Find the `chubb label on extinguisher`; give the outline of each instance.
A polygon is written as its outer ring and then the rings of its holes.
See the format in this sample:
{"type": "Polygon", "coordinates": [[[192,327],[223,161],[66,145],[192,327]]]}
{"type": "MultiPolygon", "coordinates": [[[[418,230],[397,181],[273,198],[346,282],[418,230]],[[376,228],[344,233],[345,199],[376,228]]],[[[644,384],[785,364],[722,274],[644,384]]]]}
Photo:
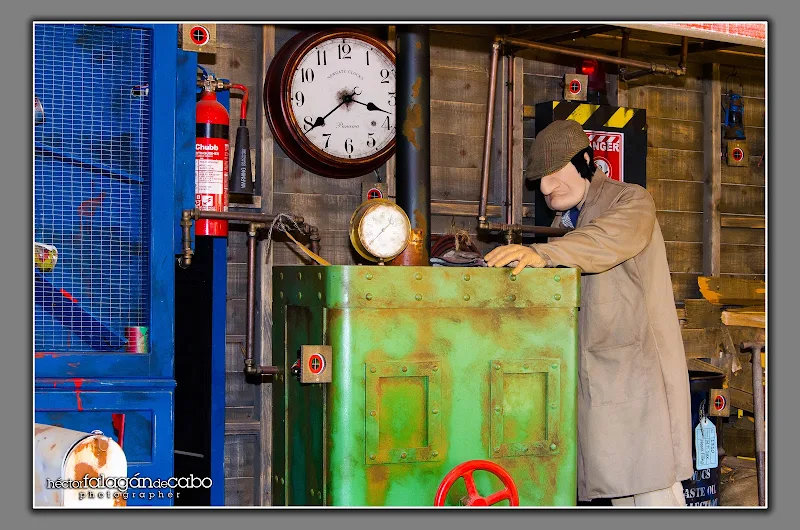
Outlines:
{"type": "Polygon", "coordinates": [[[196,143],[196,157],[195,164],[196,186],[196,208],[203,210],[226,211],[227,207],[226,201],[227,195],[227,181],[229,153],[229,143],[226,139],[216,138],[204,138],[196,143]]]}

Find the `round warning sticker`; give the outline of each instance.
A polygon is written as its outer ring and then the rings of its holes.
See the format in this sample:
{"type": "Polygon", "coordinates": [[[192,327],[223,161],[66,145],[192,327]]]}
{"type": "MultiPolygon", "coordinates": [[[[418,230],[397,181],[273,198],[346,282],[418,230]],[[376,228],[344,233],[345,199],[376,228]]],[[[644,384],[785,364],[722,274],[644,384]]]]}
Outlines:
{"type": "Polygon", "coordinates": [[[717,395],[714,400],[714,407],[716,411],[721,411],[725,409],[726,403],[725,397],[721,395],[717,395]]]}
{"type": "Polygon", "coordinates": [[[209,32],[204,26],[196,25],[191,28],[190,32],[190,36],[193,43],[199,46],[204,45],[209,41],[209,32]]]}
{"type": "Polygon", "coordinates": [[[734,148],[734,149],[732,154],[735,161],[740,161],[744,158],[744,154],[742,149],[738,147],[734,148]]]}
{"type": "Polygon", "coordinates": [[[383,194],[381,190],[377,188],[371,188],[367,193],[367,200],[383,198],[383,194]]]}
{"type": "Polygon", "coordinates": [[[310,372],[315,375],[320,374],[324,370],[325,366],[325,361],[323,356],[319,354],[312,354],[308,360],[308,367],[310,372]]]}
{"type": "Polygon", "coordinates": [[[582,89],[582,83],[577,79],[573,79],[572,81],[571,79],[569,86],[569,90],[571,94],[576,95],[580,93],[582,89]]]}

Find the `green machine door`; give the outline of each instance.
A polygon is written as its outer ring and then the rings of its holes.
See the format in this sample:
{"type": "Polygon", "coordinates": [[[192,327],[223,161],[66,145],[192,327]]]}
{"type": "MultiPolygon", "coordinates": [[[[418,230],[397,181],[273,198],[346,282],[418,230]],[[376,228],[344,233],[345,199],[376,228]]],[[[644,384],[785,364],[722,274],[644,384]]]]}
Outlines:
{"type": "MultiPolygon", "coordinates": [[[[522,506],[568,506],[576,503],[576,428],[578,272],[573,269],[527,269],[515,278],[508,269],[427,267],[334,266],[328,267],[276,267],[274,273],[274,363],[283,367],[285,376],[276,378],[274,435],[275,505],[384,506],[433,506],[438,487],[449,471],[466,461],[483,460],[496,463],[514,480],[522,506]],[[323,366],[329,382],[308,384],[291,375],[291,366],[302,357],[303,346],[329,346],[323,366]]],[[[486,471],[473,473],[476,489],[486,496],[504,488],[500,478],[486,471]]],[[[466,481],[457,479],[446,496],[446,505],[458,505],[467,496],[466,481]]]]}

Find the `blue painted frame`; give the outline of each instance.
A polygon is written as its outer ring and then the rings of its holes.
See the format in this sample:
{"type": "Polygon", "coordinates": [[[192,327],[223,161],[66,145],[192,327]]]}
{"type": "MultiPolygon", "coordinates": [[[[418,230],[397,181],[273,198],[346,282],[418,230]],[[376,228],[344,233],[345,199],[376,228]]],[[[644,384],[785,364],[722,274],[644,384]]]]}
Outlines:
{"type": "MultiPolygon", "coordinates": [[[[174,285],[175,248],[179,248],[180,240],[176,238],[179,233],[180,207],[193,208],[193,196],[191,203],[186,204],[186,170],[190,165],[193,177],[194,140],[183,138],[192,132],[179,130],[177,126],[178,93],[185,94],[187,83],[194,90],[195,83],[194,70],[190,79],[178,75],[178,53],[184,53],[177,48],[178,25],[173,24],[128,24],[119,26],[151,29],[152,33],[153,65],[151,76],[151,143],[157,148],[151,149],[152,186],[150,224],[150,337],[149,354],[117,353],[77,353],[37,352],[35,356],[35,377],[174,377],[174,285]]],[[[195,109],[193,99],[190,108],[195,109]]]]}
{"type": "MultiPolygon", "coordinates": [[[[67,413],[143,411],[151,414],[151,460],[146,462],[128,462],[128,476],[132,477],[138,473],[140,477],[166,480],[172,477],[174,467],[173,440],[173,409],[174,381],[161,379],[60,379],[37,379],[35,386],[35,412],[39,414],[54,412],[63,412],[67,413]]],[[[166,489],[160,500],[156,491],[154,499],[128,499],[128,506],[168,506],[174,504],[166,489]]],[[[67,422],[63,427],[75,429],[74,425],[67,422]]],[[[106,431],[107,436],[114,436],[106,431]]]]}

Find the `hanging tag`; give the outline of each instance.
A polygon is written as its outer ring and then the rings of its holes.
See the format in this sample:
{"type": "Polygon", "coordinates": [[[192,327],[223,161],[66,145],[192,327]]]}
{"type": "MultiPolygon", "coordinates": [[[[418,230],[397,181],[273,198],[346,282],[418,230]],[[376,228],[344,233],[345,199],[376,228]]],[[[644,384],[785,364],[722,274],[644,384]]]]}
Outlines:
{"type": "Polygon", "coordinates": [[[716,468],[718,464],[717,435],[715,426],[707,417],[703,417],[698,424],[695,429],[696,470],[702,470],[716,468]]]}

